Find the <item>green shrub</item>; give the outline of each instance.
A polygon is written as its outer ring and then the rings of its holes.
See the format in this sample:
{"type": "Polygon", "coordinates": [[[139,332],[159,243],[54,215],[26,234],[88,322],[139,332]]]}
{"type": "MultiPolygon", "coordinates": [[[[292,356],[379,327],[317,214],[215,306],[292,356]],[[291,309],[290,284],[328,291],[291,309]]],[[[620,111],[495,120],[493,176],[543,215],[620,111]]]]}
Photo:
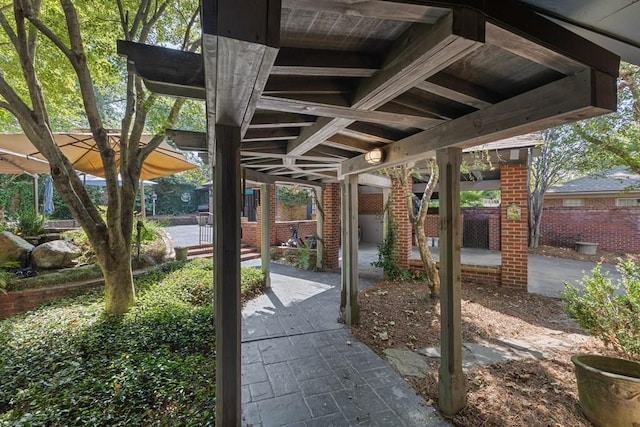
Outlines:
{"type": "Polygon", "coordinates": [[[578,283],[582,287],[582,291],[566,282],[561,296],[568,316],[573,319],[582,327],[590,331],[592,335],[600,339],[607,345],[626,354],[629,358],[640,359],[640,267],[632,261],[627,261],[618,264],[616,268],[621,274],[621,279],[614,283],[608,272],[602,272],[600,263],[593,269],[590,275],[586,275],[578,283]]]}
{"type": "Polygon", "coordinates": [[[379,246],[378,244],[378,260],[371,263],[371,265],[383,269],[383,273],[386,278],[394,280],[409,280],[412,278],[411,274],[408,270],[401,268],[398,264],[397,256],[394,250],[397,240],[397,225],[390,220],[387,236],[379,246]]]}
{"type": "MultiPolygon", "coordinates": [[[[104,302],[101,289],[81,296],[58,301],[16,317],[0,322],[0,426],[61,426],[84,425],[133,426],[206,426],[215,424],[215,332],[213,318],[213,271],[210,259],[168,263],[136,278],[137,304],[124,316],[107,316],[103,314],[104,302]]],[[[261,285],[264,279],[259,269],[242,268],[242,291],[261,285]]]]}
{"type": "Polygon", "coordinates": [[[33,211],[28,210],[24,210],[19,213],[17,220],[16,229],[16,233],[25,236],[35,236],[39,235],[43,233],[46,219],[45,219],[44,215],[37,214],[33,211]]]}
{"type": "Polygon", "coordinates": [[[297,257],[295,261],[295,267],[305,270],[311,270],[311,253],[310,249],[306,246],[301,246],[297,251],[297,257]]]}

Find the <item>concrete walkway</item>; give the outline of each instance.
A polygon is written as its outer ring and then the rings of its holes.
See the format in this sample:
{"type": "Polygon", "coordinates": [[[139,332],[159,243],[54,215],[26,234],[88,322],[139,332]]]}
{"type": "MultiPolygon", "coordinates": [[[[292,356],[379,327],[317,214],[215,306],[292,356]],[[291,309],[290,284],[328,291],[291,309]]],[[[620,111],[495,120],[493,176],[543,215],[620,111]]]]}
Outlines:
{"type": "MultiPolygon", "coordinates": [[[[247,304],[243,311],[242,340],[242,376],[243,426],[445,426],[450,425],[422,400],[392,367],[362,343],[354,339],[337,319],[340,296],[340,275],[336,273],[311,273],[272,263],[272,289],[247,304]]],[[[360,285],[364,288],[373,285],[373,278],[362,277],[360,285]]],[[[253,260],[242,265],[259,264],[253,260]]]]}
{"type": "MultiPolygon", "coordinates": [[[[567,282],[575,285],[575,282],[583,277],[585,272],[590,272],[595,265],[594,263],[534,255],[528,255],[528,292],[557,298],[564,287],[563,283],[567,282]]],[[[360,276],[375,277],[381,275],[381,270],[371,266],[371,262],[376,261],[378,254],[377,244],[361,243],[358,250],[360,276]]],[[[462,263],[481,265],[501,265],[501,252],[481,249],[462,248],[462,263]]],[[[198,244],[198,225],[188,225],[165,228],[170,234],[175,245],[182,246],[198,244]]],[[[602,268],[603,271],[608,271],[614,279],[620,277],[614,266],[605,264],[602,268]]],[[[439,258],[438,247],[431,247],[430,249],[436,260],[439,258]]],[[[414,247],[412,258],[419,259],[418,249],[414,247]]]]}

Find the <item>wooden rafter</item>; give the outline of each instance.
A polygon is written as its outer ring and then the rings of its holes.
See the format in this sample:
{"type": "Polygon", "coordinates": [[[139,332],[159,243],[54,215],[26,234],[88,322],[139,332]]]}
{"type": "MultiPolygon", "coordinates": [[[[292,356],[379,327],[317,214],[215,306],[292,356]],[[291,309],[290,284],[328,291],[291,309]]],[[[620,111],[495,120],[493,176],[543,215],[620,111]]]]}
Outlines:
{"type": "MultiPolygon", "coordinates": [[[[426,78],[437,73],[452,63],[479,47],[484,39],[484,23],[478,14],[456,11],[443,17],[431,27],[426,27],[422,24],[414,24],[395,44],[382,69],[370,78],[362,82],[358,87],[352,106],[353,111],[370,111],[374,110],[426,78]],[[465,22],[460,24],[463,16],[465,22]]],[[[345,117],[321,120],[314,125],[303,130],[299,138],[290,142],[288,152],[292,154],[303,154],[342,129],[350,125],[354,121],[345,117]]]]}

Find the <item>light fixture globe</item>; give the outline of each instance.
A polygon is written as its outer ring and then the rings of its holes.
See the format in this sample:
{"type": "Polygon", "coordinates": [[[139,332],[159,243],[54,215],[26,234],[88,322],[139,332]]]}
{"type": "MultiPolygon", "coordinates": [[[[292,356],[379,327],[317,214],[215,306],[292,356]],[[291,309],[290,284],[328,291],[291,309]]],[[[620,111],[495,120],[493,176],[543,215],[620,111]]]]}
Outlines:
{"type": "Polygon", "coordinates": [[[367,163],[373,165],[382,163],[384,160],[385,152],[380,148],[375,148],[365,153],[365,154],[364,158],[367,163]]]}

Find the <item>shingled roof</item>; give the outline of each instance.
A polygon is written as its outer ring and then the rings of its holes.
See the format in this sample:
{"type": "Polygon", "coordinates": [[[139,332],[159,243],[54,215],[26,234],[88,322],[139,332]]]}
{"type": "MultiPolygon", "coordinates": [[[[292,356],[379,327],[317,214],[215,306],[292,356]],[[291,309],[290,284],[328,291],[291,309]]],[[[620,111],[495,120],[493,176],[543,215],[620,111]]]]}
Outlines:
{"type": "Polygon", "coordinates": [[[579,178],[560,184],[554,186],[549,189],[548,193],[553,195],[583,193],[618,193],[632,189],[640,192],[640,175],[632,172],[627,168],[623,167],[617,167],[599,173],[579,178]]]}

